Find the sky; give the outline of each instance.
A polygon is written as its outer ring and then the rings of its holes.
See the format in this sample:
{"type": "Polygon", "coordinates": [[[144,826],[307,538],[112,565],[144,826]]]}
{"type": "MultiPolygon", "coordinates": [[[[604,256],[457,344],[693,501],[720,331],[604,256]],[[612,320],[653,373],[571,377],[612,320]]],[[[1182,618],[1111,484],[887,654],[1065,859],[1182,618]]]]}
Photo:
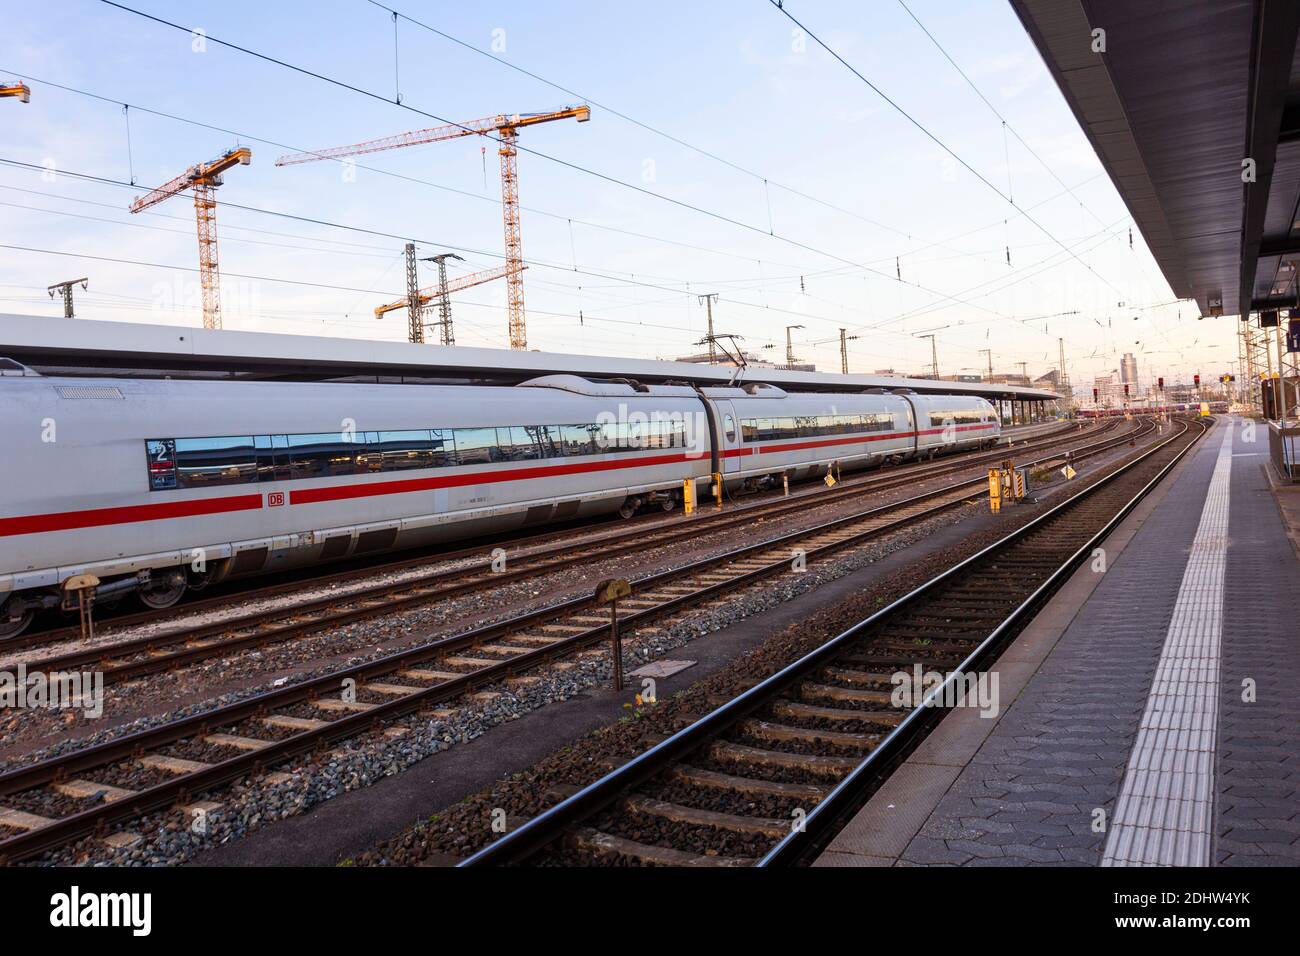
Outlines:
{"type": "MultiPolygon", "coordinates": [[[[270,3],[61,0],[19,5],[6,0],[0,81],[21,77],[33,88],[30,104],[0,99],[0,246],[0,311],[61,317],[47,285],[86,275],[90,288],[75,291],[77,319],[201,325],[193,201],[184,193],[136,215],[126,210],[134,197],[239,144],[252,149],[252,164],[229,171],[216,195],[225,328],[394,341],[407,337],[404,311],[375,320],[373,307],[405,295],[404,243],[415,242],[421,256],[455,251],[451,276],[501,266],[504,252],[497,142],[477,136],[281,168],[276,157],[504,113],[540,112],[589,102],[592,120],[551,122],[520,131],[518,163],[528,347],[549,351],[665,359],[701,351],[705,293],[715,293],[715,332],[735,334],[746,351],[783,363],[788,325],[796,358],[839,370],[839,329],[847,329],[850,371],[928,371],[933,334],[940,374],[1022,371],[1034,377],[1056,367],[1061,343],[1076,388],[1136,353],[1141,381],[1226,373],[1236,355],[1233,319],[1199,319],[1195,303],[1177,301],[1007,0],[787,0],[785,8],[861,75],[856,75],[767,0],[658,5],[624,2],[487,3],[345,0],[270,3]]],[[[452,297],[457,345],[507,346],[505,283],[496,280],[452,297]]],[[[421,285],[436,283],[436,267],[422,263],[421,285]]]]}

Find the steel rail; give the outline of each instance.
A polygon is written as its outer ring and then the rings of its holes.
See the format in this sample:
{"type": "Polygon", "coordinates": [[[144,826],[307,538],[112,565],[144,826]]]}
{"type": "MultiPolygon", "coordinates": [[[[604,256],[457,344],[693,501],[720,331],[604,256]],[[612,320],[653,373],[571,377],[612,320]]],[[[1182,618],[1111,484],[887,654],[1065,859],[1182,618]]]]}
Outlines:
{"type": "MultiPolygon", "coordinates": [[[[1026,535],[1053,521],[1185,435],[1190,426],[1184,429],[980,551],[949,568],[591,784],[459,863],[462,868],[517,863],[552,843],[575,824],[609,806],[630,789],[646,781],[695,750],[729,726],[770,701],[776,694],[832,659],[866,632],[979,562],[1014,545],[1026,535]]],[[[764,865],[787,862],[806,847],[811,834],[820,834],[828,819],[841,810],[862,780],[909,743],[933,696],[950,685],[956,675],[952,675],[921,703],[870,754],[805,817],[802,831],[789,834],[759,862],[764,865]]],[[[1077,550],[1048,580],[1053,586],[1095,546],[1195,445],[1201,436],[1195,437],[1083,547],[1077,550]]],[[[962,666],[982,659],[1048,590],[1046,581],[988,636],[962,666]]]]}
{"type": "MultiPolygon", "coordinates": [[[[192,628],[76,650],[28,663],[43,670],[72,670],[95,665],[104,673],[104,683],[116,683],[244,649],[287,640],[294,636],[401,611],[557,571],[580,562],[591,562],[699,536],[698,523],[667,528],[667,535],[628,541],[626,536],[615,537],[608,546],[573,545],[563,549],[577,551],[568,557],[541,556],[543,561],[512,570],[452,582],[444,587],[430,587],[433,581],[482,574],[482,568],[455,568],[398,584],[387,584],[292,605],[192,628]],[[146,653],[144,658],[112,666],[111,660],[146,653]],[[282,626],[223,636],[283,620],[282,626]],[[340,606],[342,610],[303,620],[295,619],[340,606]],[[155,653],[163,647],[196,643],[166,654],[155,653]],[[383,597],[382,605],[363,604],[383,597]]],[[[1069,450],[1075,462],[1147,433],[1141,428],[1127,436],[1104,440],[1069,450]]],[[[727,512],[720,528],[751,522],[753,516],[727,512]]],[[[937,493],[984,483],[981,478],[941,487],[937,493]]],[[[1025,463],[1028,468],[1061,457],[1059,453],[1025,463]]],[[[818,501],[784,510],[811,510],[818,501]]],[[[774,516],[785,511],[764,512],[764,516],[774,516]]],[[[910,483],[902,479],[892,486],[910,483]]]]}
{"type": "MultiPolygon", "coordinates": [[[[80,836],[102,831],[110,823],[137,817],[316,748],[379,726],[386,720],[452,699],[608,638],[608,626],[599,625],[550,645],[532,650],[342,718],[167,781],[117,801],[103,804],[0,841],[0,862],[13,862],[60,846],[80,836]]],[[[292,686],[275,690],[68,754],[18,768],[0,776],[0,796],[58,782],[80,772],[101,767],[175,741],[206,733],[339,688],[345,678],[362,682],[544,622],[592,607],[590,598],[582,597],[326,674],[292,686]]],[[[908,508],[932,498],[948,495],[985,479],[972,479],[741,548],[635,581],[638,591],[652,591],[656,585],[809,537],[908,508]]],[[[786,558],[620,618],[620,624],[635,626],[755,582],[789,567],[786,558]]],[[[809,559],[849,547],[964,503],[960,496],[921,513],[908,515],[806,552],[809,559]]],[[[1129,439],[1124,436],[1102,444],[1109,447],[1129,439]]],[[[1038,461],[1055,460],[1058,454],[1038,461]]]]}

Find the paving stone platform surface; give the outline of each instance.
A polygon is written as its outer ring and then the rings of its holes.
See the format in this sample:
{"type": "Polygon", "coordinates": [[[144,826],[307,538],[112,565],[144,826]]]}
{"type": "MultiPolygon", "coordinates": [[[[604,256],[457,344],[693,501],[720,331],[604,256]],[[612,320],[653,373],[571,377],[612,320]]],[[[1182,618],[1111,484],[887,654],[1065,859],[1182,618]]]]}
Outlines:
{"type": "Polygon", "coordinates": [[[1002,659],[1004,709],[992,727],[967,712],[954,711],[828,849],[818,865],[1097,865],[1172,864],[1201,861],[1221,865],[1300,865],[1300,567],[1266,479],[1267,433],[1236,421],[1225,446],[1226,421],[1215,427],[1129,534],[1098,580],[1084,581],[1085,567],[1058,596],[1056,633],[1024,634],[1002,659]],[[1152,766],[1173,769],[1163,780],[1193,785],[1197,747],[1204,751],[1201,802],[1208,820],[1139,775],[1152,766]],[[1179,718],[1197,725],[1180,737],[1160,733],[1162,702],[1172,691],[1195,716],[1179,718]],[[1079,603],[1063,610],[1073,587],[1079,603]],[[1130,831],[1115,827],[1117,808],[1130,831]],[[1212,576],[1218,553],[1221,585],[1212,576]]]}

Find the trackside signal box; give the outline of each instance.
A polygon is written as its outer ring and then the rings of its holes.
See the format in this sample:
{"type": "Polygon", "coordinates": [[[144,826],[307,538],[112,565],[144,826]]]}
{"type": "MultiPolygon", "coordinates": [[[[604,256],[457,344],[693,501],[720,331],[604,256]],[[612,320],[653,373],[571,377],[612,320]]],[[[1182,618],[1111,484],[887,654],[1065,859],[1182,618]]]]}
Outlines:
{"type": "Polygon", "coordinates": [[[1015,468],[1013,461],[1003,461],[1001,468],[988,469],[990,512],[996,513],[1000,512],[1003,503],[1013,503],[1026,497],[1029,486],[1028,476],[1025,467],[1015,468]]]}

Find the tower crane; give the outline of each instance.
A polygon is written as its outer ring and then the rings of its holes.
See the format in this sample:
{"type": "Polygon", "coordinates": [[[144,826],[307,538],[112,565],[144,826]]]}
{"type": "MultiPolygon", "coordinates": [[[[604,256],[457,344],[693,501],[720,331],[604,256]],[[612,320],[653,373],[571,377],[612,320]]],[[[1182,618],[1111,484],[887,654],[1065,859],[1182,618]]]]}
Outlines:
{"type": "MultiPolygon", "coordinates": [[[[502,266],[449,279],[446,285],[447,293],[457,292],[504,277],[508,279],[511,275],[508,267],[502,266]]],[[[442,298],[441,284],[418,290],[418,308],[441,302],[442,298]]],[[[376,319],[382,318],[387,313],[409,307],[410,296],[376,307],[374,311],[376,319]]]]}
{"type": "Polygon", "coordinates": [[[178,176],[147,194],[136,198],[129,207],[130,213],[138,213],[188,189],[193,189],[197,225],[203,310],[203,326],[207,329],[218,329],[222,327],[220,311],[220,282],[217,247],[215,188],[223,184],[222,174],[237,165],[249,165],[252,151],[245,147],[237,147],[208,162],[194,165],[178,176]]]}
{"type": "Polygon", "coordinates": [[[25,103],[30,102],[30,88],[25,84],[21,82],[14,82],[12,83],[0,84],[0,98],[11,97],[17,98],[20,102],[25,103]]]}
{"type": "Polygon", "coordinates": [[[338,159],[397,148],[443,141],[470,135],[496,135],[499,145],[505,249],[510,348],[524,350],[527,346],[521,273],[523,269],[515,140],[520,129],[542,123],[571,118],[583,123],[590,119],[590,106],[583,104],[550,112],[523,114],[500,114],[466,122],[413,131],[350,145],[285,155],[276,160],[276,166],[294,165],[329,159],[338,159]]]}

